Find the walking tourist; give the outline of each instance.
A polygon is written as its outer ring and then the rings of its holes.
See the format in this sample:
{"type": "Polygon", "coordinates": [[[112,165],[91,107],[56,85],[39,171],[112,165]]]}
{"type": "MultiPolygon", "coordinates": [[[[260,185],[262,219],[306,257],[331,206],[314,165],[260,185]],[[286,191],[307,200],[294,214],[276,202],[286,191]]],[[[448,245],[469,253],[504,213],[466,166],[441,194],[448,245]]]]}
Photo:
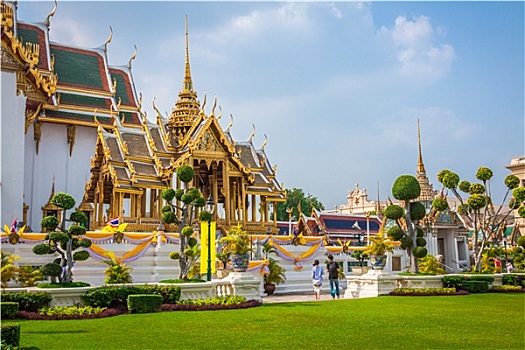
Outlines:
{"type": "Polygon", "coordinates": [[[313,264],[312,273],[312,280],[314,292],[315,299],[319,301],[321,293],[321,288],[323,280],[324,273],[323,268],[319,265],[319,261],[315,260],[313,264]]]}
{"type": "Polygon", "coordinates": [[[328,255],[327,272],[328,270],[329,280],[330,290],[332,298],[333,300],[337,296],[338,300],[340,298],[339,281],[339,265],[332,259],[334,259],[332,255],[328,255]]]}

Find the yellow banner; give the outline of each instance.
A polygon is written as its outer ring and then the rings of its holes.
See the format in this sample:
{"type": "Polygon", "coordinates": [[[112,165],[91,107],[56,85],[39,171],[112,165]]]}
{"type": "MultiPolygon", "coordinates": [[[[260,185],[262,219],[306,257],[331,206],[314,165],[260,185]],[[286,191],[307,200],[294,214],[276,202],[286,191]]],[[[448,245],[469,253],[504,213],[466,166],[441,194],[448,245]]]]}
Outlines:
{"type": "Polygon", "coordinates": [[[201,275],[206,275],[208,266],[207,264],[208,260],[208,235],[210,238],[211,266],[211,270],[212,274],[216,272],[216,222],[211,222],[210,226],[208,226],[208,222],[201,222],[200,234],[201,234],[200,240],[201,246],[201,254],[200,271],[201,275]]]}

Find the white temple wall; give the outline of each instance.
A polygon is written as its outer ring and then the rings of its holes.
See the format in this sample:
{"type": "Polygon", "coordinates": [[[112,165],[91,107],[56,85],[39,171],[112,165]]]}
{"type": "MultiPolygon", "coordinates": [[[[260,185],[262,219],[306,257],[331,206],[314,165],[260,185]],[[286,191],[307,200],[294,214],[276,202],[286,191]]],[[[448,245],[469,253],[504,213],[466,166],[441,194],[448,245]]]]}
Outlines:
{"type": "Polygon", "coordinates": [[[55,192],[65,192],[71,194],[74,198],[77,206],[82,202],[86,182],[90,177],[90,160],[94,155],[97,135],[96,128],[76,126],[75,142],[71,156],[69,155],[70,148],[67,142],[67,125],[44,123],[41,128],[41,137],[38,156],[36,152],[36,145],[33,138],[33,128],[26,134],[26,167],[32,171],[26,173],[24,178],[26,191],[25,202],[29,205],[28,222],[34,232],[40,232],[41,228],[40,223],[43,217],[42,207],[49,201],[54,180],[55,184],[55,192]]]}
{"type": "Polygon", "coordinates": [[[2,228],[6,223],[9,227],[15,218],[22,222],[23,214],[23,200],[24,186],[22,174],[24,173],[24,141],[25,119],[25,104],[26,98],[21,94],[16,96],[16,77],[15,73],[1,71],[1,95],[0,141],[0,215],[2,228]]]}
{"type": "MultiPolygon", "coordinates": [[[[131,273],[134,283],[150,283],[168,279],[175,279],[179,277],[179,263],[169,258],[169,254],[174,251],[179,251],[179,244],[163,243],[159,246],[152,246],[137,260],[125,264],[134,269],[131,273]]],[[[277,286],[276,293],[293,292],[303,292],[312,290],[311,273],[313,261],[317,258],[324,268],[327,252],[323,246],[313,257],[301,261],[302,269],[296,270],[294,260],[286,260],[272,253],[270,257],[278,261],[286,270],[286,282],[277,286]]],[[[107,264],[93,258],[87,260],[75,262],[73,270],[73,280],[98,285],[103,284],[105,279],[104,272],[107,268],[107,264]]],[[[33,244],[21,243],[14,245],[5,242],[2,246],[2,252],[19,255],[22,259],[15,261],[15,265],[19,266],[27,264],[34,266],[40,266],[53,261],[54,257],[50,255],[39,256],[32,252],[33,244]]],[[[117,257],[121,257],[136,247],[136,244],[124,243],[102,243],[98,244],[106,251],[113,251],[117,257]]],[[[282,247],[294,255],[299,256],[311,247],[303,246],[286,245],[282,247]]],[[[334,260],[343,263],[346,276],[353,273],[347,270],[347,262],[354,259],[344,254],[334,255],[334,260]]],[[[261,269],[252,272],[253,276],[261,281],[260,290],[263,291],[261,269]]],[[[328,277],[325,273],[325,283],[323,283],[323,293],[329,293],[328,277]]],[[[342,296],[346,287],[346,280],[340,280],[341,294],[342,296]]],[[[253,256],[253,260],[259,260],[253,256]]]]}

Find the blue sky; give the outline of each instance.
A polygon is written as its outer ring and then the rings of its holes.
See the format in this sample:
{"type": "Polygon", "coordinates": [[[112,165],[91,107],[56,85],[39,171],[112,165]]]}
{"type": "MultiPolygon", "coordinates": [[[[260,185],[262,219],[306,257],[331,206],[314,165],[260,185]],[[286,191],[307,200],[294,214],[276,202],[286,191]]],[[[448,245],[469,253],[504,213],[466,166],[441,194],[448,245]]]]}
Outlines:
{"type": "MultiPolygon", "coordinates": [[[[159,111],[170,113],[181,89],[184,72],[184,16],[189,18],[190,59],[194,86],[202,102],[207,91],[209,113],[213,96],[217,96],[223,117],[220,122],[225,129],[233,115],[232,134],[237,141],[247,140],[255,127],[254,145],[259,146],[268,138],[266,150],[272,164],[277,165],[278,179],[288,188],[297,187],[319,198],[328,210],[343,204],[350,189],[366,187],[371,199],[377,198],[378,184],[381,200],[386,199],[397,176],[417,172],[417,118],[421,122],[422,152],[428,176],[435,189],[441,189],[435,175],[444,168],[457,172],[461,178],[474,182],[477,169],[486,165],[494,170],[492,189],[496,202],[501,201],[505,189],[502,184],[511,158],[525,155],[524,96],[524,2],[517,2],[255,2],[83,2],[61,1],[51,21],[51,40],[82,47],[97,47],[104,44],[113,28],[113,40],[108,46],[109,65],[126,65],[137,45],[138,53],[132,64],[137,92],[142,93],[145,108],[151,120],[155,116],[151,103],[154,97],[159,111]]],[[[43,21],[55,5],[48,1],[18,1],[19,20],[31,22],[43,21]]]]}

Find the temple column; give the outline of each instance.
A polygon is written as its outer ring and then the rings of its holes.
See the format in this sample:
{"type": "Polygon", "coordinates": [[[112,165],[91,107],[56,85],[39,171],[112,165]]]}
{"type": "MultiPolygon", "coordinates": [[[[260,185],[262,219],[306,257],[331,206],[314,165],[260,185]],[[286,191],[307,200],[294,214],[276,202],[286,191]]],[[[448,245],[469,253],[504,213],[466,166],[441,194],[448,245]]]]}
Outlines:
{"type": "MultiPolygon", "coordinates": [[[[213,199],[216,204],[216,209],[218,206],[218,191],[217,170],[217,163],[213,162],[211,167],[212,169],[212,183],[210,183],[212,196],[213,199]]],[[[215,210],[213,216],[213,217],[216,222],[218,210],[215,210]]]]}
{"type": "Polygon", "coordinates": [[[257,220],[256,216],[257,216],[256,208],[257,206],[256,199],[256,195],[252,194],[251,197],[251,201],[252,205],[251,210],[251,220],[252,222],[256,222],[257,220]]]}
{"type": "Polygon", "coordinates": [[[240,186],[242,204],[241,205],[242,218],[243,226],[246,226],[247,218],[246,198],[245,185],[243,181],[241,183],[241,188],[240,186]]]}
{"type": "Polygon", "coordinates": [[[230,200],[231,200],[230,190],[229,175],[229,170],[228,161],[224,159],[222,164],[223,170],[223,177],[222,181],[223,185],[223,193],[225,200],[224,199],[226,225],[230,226],[231,224],[230,222],[232,217],[231,214],[230,210],[231,206],[230,200]]]}

